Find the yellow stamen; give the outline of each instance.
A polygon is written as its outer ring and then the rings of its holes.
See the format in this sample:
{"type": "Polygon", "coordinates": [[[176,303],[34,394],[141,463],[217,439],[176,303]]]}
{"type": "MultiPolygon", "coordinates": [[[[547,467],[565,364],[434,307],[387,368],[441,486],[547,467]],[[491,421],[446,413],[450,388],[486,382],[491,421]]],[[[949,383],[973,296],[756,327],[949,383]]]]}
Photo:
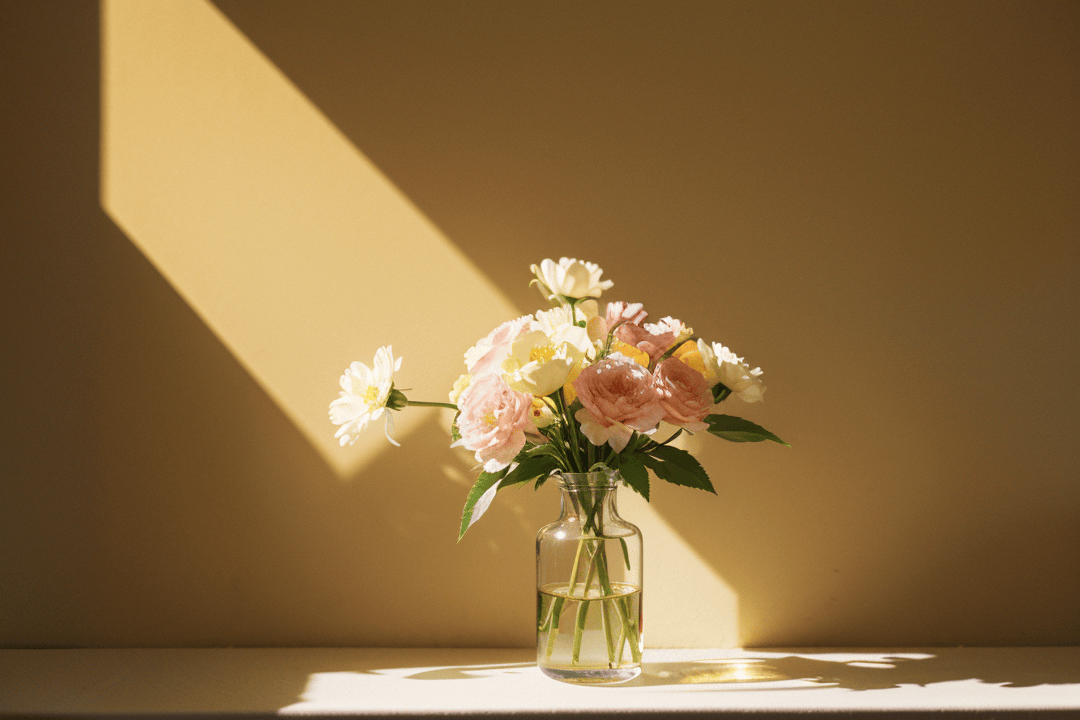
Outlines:
{"type": "Polygon", "coordinates": [[[535,347],[530,350],[529,359],[532,362],[544,363],[551,360],[555,354],[555,350],[550,346],[544,346],[540,347],[535,347]]]}
{"type": "Polygon", "coordinates": [[[375,404],[378,400],[379,391],[378,387],[374,385],[369,385],[361,397],[367,404],[375,404]]]}

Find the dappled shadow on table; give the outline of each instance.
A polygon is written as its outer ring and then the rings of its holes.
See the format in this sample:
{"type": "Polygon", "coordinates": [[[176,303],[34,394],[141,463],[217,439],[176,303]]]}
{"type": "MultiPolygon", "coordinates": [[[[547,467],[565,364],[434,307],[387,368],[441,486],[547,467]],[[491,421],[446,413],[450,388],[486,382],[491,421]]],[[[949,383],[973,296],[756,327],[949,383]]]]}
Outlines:
{"type": "MultiPolygon", "coordinates": [[[[841,688],[855,691],[880,690],[947,682],[976,680],[982,683],[1017,688],[1043,685],[1080,684],[1080,656],[1072,649],[1022,648],[952,648],[913,651],[877,652],[844,651],[813,653],[778,651],[747,652],[686,661],[643,662],[641,676],[627,683],[595,687],[616,688],[663,686],[696,686],[686,690],[780,690],[826,688],[841,688]]],[[[525,660],[529,652],[523,650],[499,663],[459,665],[424,669],[405,678],[418,680],[476,679],[525,672],[535,664],[525,660]]]]}
{"type": "Polygon", "coordinates": [[[933,683],[972,680],[1009,687],[1029,687],[1047,684],[1080,684],[1080,660],[1075,653],[1063,647],[1060,657],[1037,656],[1030,648],[980,648],[872,653],[817,653],[813,654],[755,653],[756,657],[730,657],[678,662],[644,663],[642,675],[626,685],[633,686],[680,685],[723,685],[725,689],[744,689],[748,690],[835,687],[858,691],[898,688],[905,685],[927,686],[933,683]]]}

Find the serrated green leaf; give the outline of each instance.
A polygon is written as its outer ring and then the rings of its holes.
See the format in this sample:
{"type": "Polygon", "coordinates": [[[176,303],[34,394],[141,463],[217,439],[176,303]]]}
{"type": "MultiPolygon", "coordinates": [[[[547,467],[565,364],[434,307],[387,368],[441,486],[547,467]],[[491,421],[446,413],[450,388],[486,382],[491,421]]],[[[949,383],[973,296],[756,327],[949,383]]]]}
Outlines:
{"type": "Polygon", "coordinates": [[[473,522],[473,516],[475,505],[481,497],[505,476],[506,469],[493,473],[481,473],[468,494],[463,511],[459,532],[459,542],[473,522]]]}
{"type": "Polygon", "coordinates": [[[733,416],[716,414],[707,416],[704,421],[709,423],[708,432],[723,439],[734,442],[758,442],[768,440],[790,447],[790,445],[772,433],[752,422],[733,416]]]}
{"type": "Polygon", "coordinates": [[[651,454],[655,457],[678,466],[697,477],[701,483],[700,488],[716,494],[710,481],[707,472],[697,459],[688,452],[684,450],[670,446],[663,446],[653,450],[651,454]]]}
{"type": "Polygon", "coordinates": [[[683,467],[677,463],[664,460],[654,456],[641,456],[641,461],[659,478],[677,485],[715,492],[707,478],[683,467]]]}
{"type": "Polygon", "coordinates": [[[629,487],[642,496],[647,502],[649,499],[649,485],[648,470],[637,457],[630,455],[622,455],[620,461],[619,470],[622,477],[629,487]]]}

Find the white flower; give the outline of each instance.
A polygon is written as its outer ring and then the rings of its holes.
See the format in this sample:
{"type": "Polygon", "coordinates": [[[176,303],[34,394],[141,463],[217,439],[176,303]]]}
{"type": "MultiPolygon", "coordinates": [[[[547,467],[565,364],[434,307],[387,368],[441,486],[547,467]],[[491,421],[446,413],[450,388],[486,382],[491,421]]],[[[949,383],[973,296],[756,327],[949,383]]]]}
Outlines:
{"type": "Polygon", "coordinates": [[[697,345],[705,367],[705,378],[710,387],[720,383],[745,402],[754,402],[763,401],[763,395],[766,389],[761,379],[762,372],[760,368],[750,369],[749,365],[720,343],[714,343],[710,345],[700,338],[697,345]]]}
{"type": "Polygon", "coordinates": [[[341,426],[334,436],[340,439],[340,445],[352,444],[369,423],[384,415],[386,419],[385,431],[388,439],[395,446],[400,445],[390,435],[393,425],[391,414],[386,405],[393,387],[392,374],[401,367],[401,358],[394,360],[391,346],[378,348],[374,358],[373,369],[358,361],[352,363],[340,378],[341,393],[339,398],[330,403],[329,414],[331,422],[341,426]]]}
{"type": "Polygon", "coordinates": [[[602,292],[612,287],[613,283],[608,280],[601,281],[602,270],[594,263],[580,261],[563,257],[557,264],[551,259],[544,259],[540,266],[532,265],[531,270],[534,274],[541,290],[548,299],[573,298],[573,299],[598,298],[602,292]]]}
{"type": "MultiPolygon", "coordinates": [[[[554,343],[542,329],[523,333],[511,344],[509,356],[502,363],[503,378],[510,387],[516,391],[541,397],[551,394],[564,385],[571,371],[584,356],[571,342],[554,343]]],[[[585,328],[575,328],[583,333],[585,328]]]]}
{"type": "Polygon", "coordinates": [[[540,311],[536,313],[536,322],[540,330],[546,334],[552,347],[558,347],[563,344],[570,344],[573,349],[570,353],[579,359],[594,352],[593,344],[586,327],[579,327],[575,321],[588,321],[588,317],[578,308],[572,317],[570,306],[560,306],[547,311],[540,311]]]}

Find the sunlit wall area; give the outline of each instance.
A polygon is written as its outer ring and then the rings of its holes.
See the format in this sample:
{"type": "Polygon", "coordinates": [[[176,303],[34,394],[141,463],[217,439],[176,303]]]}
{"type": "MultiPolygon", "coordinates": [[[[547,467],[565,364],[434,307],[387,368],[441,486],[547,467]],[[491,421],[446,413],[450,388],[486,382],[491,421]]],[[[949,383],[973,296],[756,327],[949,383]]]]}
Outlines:
{"type": "MultiPolygon", "coordinates": [[[[283,408],[305,434],[343,474],[358,469],[358,451],[341,451],[327,427],[328,385],[353,358],[371,365],[377,347],[393,343],[420,396],[441,401],[462,367],[460,350],[515,312],[496,288],[328,121],[323,114],[209,3],[180,0],[160,3],[110,2],[103,3],[103,90],[102,201],[108,213],[283,408]]],[[[378,451],[384,442],[377,434],[362,439],[363,455],[378,451]]],[[[426,415],[416,411],[402,417],[403,435],[426,415]]]]}

